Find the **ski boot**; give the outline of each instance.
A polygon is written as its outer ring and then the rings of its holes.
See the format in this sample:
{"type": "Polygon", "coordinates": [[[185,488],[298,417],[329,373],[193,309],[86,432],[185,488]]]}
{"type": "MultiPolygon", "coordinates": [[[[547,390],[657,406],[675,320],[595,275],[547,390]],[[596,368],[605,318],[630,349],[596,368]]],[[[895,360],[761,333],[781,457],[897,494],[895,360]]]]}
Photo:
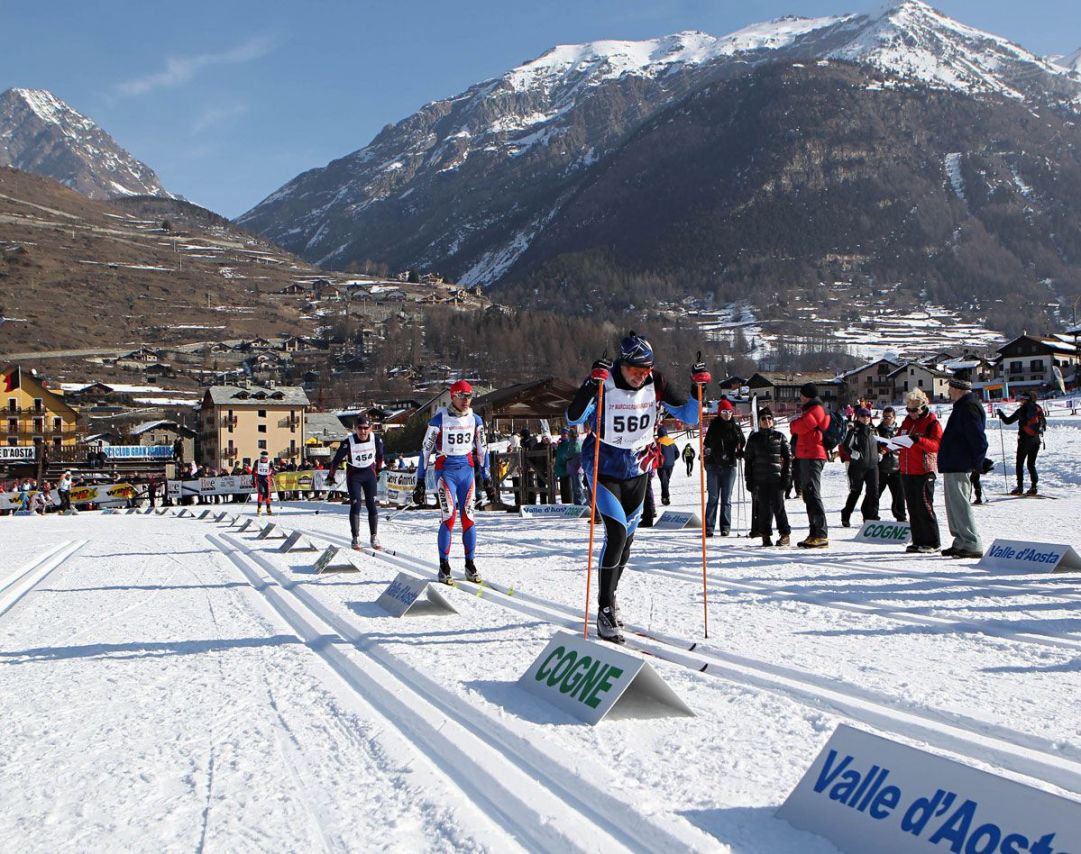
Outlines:
{"type": "Polygon", "coordinates": [[[269,503],[268,503],[266,507],[267,515],[269,516],[273,515],[273,512],[271,507],[269,503]]]}
{"type": "Polygon", "coordinates": [[[351,541],[351,548],[356,551],[360,551],[361,549],[358,538],[354,536],[351,541]]]}
{"type": "Polygon", "coordinates": [[[480,583],[482,579],[477,571],[475,564],[473,560],[465,560],[465,579],[470,582],[475,583],[480,583]]]}
{"type": "Polygon", "coordinates": [[[1034,496],[1038,494],[1038,490],[1036,485],[1033,485],[1027,490],[1025,494],[1029,496],[1034,496]]]}
{"type": "Polygon", "coordinates": [[[622,629],[625,625],[620,607],[619,606],[615,595],[613,593],[611,600],[611,605],[610,605],[616,626],[622,629]]]}
{"type": "Polygon", "coordinates": [[[373,535],[370,539],[370,547],[374,550],[381,550],[382,547],[379,541],[378,537],[373,535]]]}
{"type": "Polygon", "coordinates": [[[1023,487],[1019,485],[1014,489],[1009,492],[1009,495],[1019,496],[1024,494],[1023,487]]]}
{"type": "Polygon", "coordinates": [[[437,578],[437,581],[444,584],[451,584],[451,569],[448,559],[442,558],[439,563],[439,570],[437,578]]]}
{"type": "Polygon", "coordinates": [[[258,505],[257,506],[257,517],[261,516],[262,514],[262,505],[260,504],[258,505]]]}
{"type": "Polygon", "coordinates": [[[614,614],[611,607],[599,609],[597,620],[597,631],[599,639],[618,644],[625,644],[625,639],[620,628],[616,623],[614,614]]]}

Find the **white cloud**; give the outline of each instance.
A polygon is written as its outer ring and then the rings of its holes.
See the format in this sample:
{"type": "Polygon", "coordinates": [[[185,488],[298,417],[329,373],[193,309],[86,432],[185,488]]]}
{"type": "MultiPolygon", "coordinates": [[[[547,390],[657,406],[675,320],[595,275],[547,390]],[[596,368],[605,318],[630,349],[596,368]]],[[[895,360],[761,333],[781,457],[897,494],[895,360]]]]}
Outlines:
{"type": "Polygon", "coordinates": [[[268,54],[274,46],[270,37],[255,37],[227,51],[168,58],[163,70],[117,84],[114,88],[115,94],[123,96],[132,96],[145,94],[159,88],[179,85],[188,81],[205,68],[215,65],[228,64],[240,64],[256,60],[268,54]]]}
{"type": "Polygon", "coordinates": [[[222,122],[245,113],[248,109],[247,104],[234,104],[232,105],[214,106],[206,109],[197,117],[192,127],[191,132],[194,136],[222,122]]]}

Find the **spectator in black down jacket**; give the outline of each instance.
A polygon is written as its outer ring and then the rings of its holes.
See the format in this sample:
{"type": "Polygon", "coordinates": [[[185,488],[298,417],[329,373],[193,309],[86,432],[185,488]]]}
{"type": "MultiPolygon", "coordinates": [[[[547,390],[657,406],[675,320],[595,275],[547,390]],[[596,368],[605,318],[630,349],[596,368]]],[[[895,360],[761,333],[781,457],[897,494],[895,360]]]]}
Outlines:
{"type": "Polygon", "coordinates": [[[879,495],[878,472],[879,458],[877,436],[871,424],[872,412],[861,406],[855,413],[855,418],[839,448],[840,455],[848,464],[849,493],[841,515],[842,527],[849,527],[852,513],[862,491],[865,496],[860,510],[864,521],[878,520],[879,516],[879,495]]]}
{"type": "Polygon", "coordinates": [[[779,536],[776,546],[789,546],[791,530],[784,505],[785,493],[792,480],[791,454],[788,439],[781,433],[773,428],[774,420],[771,410],[763,406],[758,415],[759,429],[750,435],[745,447],[745,479],[748,492],[754,497],[758,512],[756,526],[764,547],[772,546],[772,520],[775,519],[779,536]]]}

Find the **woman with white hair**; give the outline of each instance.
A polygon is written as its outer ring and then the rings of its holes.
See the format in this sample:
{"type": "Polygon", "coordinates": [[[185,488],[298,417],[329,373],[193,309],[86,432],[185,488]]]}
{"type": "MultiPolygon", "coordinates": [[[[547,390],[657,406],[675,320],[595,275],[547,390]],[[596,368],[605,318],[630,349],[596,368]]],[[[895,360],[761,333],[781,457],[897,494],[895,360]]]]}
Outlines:
{"type": "Polygon", "coordinates": [[[920,389],[915,389],[905,394],[906,416],[897,434],[913,440],[911,445],[900,450],[899,464],[902,484],[911,527],[912,543],[907,548],[908,552],[927,554],[939,552],[941,543],[938,522],[933,506],[935,481],[937,472],[937,457],[943,429],[935,414],[929,411],[927,395],[920,389]]]}

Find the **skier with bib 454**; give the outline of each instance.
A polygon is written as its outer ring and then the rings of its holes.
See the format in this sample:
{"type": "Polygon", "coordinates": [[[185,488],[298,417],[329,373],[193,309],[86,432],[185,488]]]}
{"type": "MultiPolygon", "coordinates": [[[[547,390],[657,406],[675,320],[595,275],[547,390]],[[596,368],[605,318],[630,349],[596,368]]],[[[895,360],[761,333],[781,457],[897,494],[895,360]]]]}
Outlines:
{"type": "Polygon", "coordinates": [[[273,515],[271,504],[271,493],[273,489],[273,482],[277,469],[271,460],[267,451],[263,450],[253,469],[254,481],[257,497],[257,516],[261,514],[264,501],[268,515],[273,515]]]}
{"type": "Polygon", "coordinates": [[[343,461],[347,461],[346,483],[350,499],[350,522],[353,550],[359,550],[359,534],[360,514],[362,502],[367,509],[371,548],[381,548],[377,537],[378,525],[378,507],[376,499],[378,476],[383,464],[383,443],[381,438],[372,432],[370,420],[364,415],[360,415],[354,423],[354,432],[342,441],[331,463],[326,480],[327,485],[335,485],[336,472],[343,461]]]}
{"type": "MultiPolygon", "coordinates": [[[[600,559],[597,629],[600,639],[623,643],[623,622],[616,598],[616,592],[642,512],[650,474],[656,468],[661,456],[654,437],[660,408],[691,427],[698,423],[698,401],[675,389],[654,367],[654,353],[648,341],[632,332],[620,344],[620,356],[614,363],[602,357],[593,363],[591,374],[583,383],[565,413],[569,424],[579,424],[596,418],[599,388],[603,386],[598,428],[583,443],[582,464],[588,485],[596,491],[596,507],[606,533],[600,559]],[[598,436],[600,443],[597,471],[593,470],[598,436]]],[[[711,378],[701,362],[690,369],[694,385],[705,385],[711,378]]]]}
{"type": "Polygon", "coordinates": [[[439,410],[429,423],[419,458],[413,499],[417,504],[423,506],[425,502],[425,474],[430,454],[436,453],[437,489],[441,518],[438,536],[439,560],[438,581],[450,584],[451,574],[449,559],[452,532],[456,515],[460,512],[465,561],[465,579],[471,582],[481,581],[474,562],[476,539],[473,514],[475,494],[474,455],[480,467],[484,488],[490,488],[489,463],[483,420],[470,409],[474,389],[467,381],[459,380],[450,387],[451,405],[439,410]]]}

